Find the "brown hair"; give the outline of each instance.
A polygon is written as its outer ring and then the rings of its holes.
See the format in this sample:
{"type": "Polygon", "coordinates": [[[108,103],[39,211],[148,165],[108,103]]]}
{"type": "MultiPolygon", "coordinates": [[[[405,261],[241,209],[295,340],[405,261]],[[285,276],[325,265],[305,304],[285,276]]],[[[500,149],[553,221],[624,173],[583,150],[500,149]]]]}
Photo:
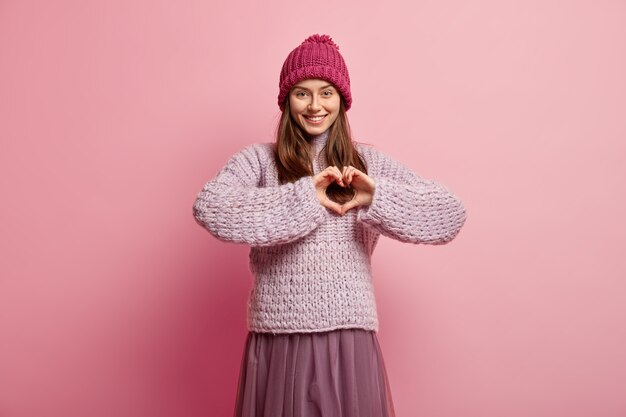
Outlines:
{"type": "MultiPolygon", "coordinates": [[[[279,184],[293,182],[304,176],[310,176],[314,175],[312,163],[313,150],[309,142],[305,138],[309,135],[291,118],[289,98],[287,98],[276,132],[276,142],[274,146],[274,158],[278,174],[279,184]]],[[[367,169],[363,160],[354,146],[347,116],[342,95],[338,117],[329,128],[329,134],[326,146],[320,151],[325,153],[328,166],[337,166],[341,172],[343,167],[351,165],[367,174],[367,169]]],[[[352,187],[343,187],[332,181],[326,190],[327,197],[341,205],[354,197],[354,191],[352,187]]]]}

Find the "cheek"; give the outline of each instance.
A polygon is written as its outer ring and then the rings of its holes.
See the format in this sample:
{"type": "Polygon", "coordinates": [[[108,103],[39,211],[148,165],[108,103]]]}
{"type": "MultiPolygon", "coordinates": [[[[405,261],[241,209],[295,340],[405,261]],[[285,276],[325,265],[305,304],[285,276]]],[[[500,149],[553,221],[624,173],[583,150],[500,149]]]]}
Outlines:
{"type": "Polygon", "coordinates": [[[291,111],[294,116],[294,117],[298,114],[303,112],[304,111],[306,106],[303,106],[302,103],[297,102],[299,101],[291,101],[290,103],[290,107],[291,111]]]}
{"type": "Polygon", "coordinates": [[[297,118],[299,110],[298,109],[297,104],[292,101],[291,103],[290,101],[290,113],[292,117],[297,118]]]}

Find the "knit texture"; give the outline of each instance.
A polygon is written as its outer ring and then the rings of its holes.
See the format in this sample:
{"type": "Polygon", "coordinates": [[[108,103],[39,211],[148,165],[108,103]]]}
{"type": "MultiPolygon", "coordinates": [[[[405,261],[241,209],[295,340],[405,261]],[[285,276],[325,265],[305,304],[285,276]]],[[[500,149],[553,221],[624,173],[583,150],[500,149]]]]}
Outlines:
{"type": "Polygon", "coordinates": [[[324,79],[332,83],[343,96],[345,104],[345,112],[351,108],[352,101],[349,72],[345,62],[339,51],[339,46],[335,44],[330,36],[315,34],[310,36],[290,52],[282,66],[279,81],[279,93],[277,99],[280,110],[283,111],[285,107],[285,101],[291,88],[301,80],[312,78],[324,79]]]}
{"type": "MultiPolygon", "coordinates": [[[[458,234],[466,219],[466,211],[462,202],[447,188],[433,181],[422,178],[404,165],[371,146],[355,142],[356,149],[364,159],[370,176],[376,184],[371,205],[352,208],[342,216],[319,203],[311,176],[305,176],[292,183],[279,184],[270,143],[257,143],[246,146],[230,158],[224,167],[199,192],[193,206],[193,214],[196,221],[221,241],[250,245],[249,266],[255,279],[248,300],[247,324],[250,331],[280,333],[327,331],[342,328],[359,328],[378,331],[378,320],[371,271],[371,257],[380,235],[408,243],[437,245],[449,242],[458,234]]],[[[323,149],[327,141],[329,130],[311,139],[315,157],[313,166],[315,175],[327,166],[323,149]]]]}

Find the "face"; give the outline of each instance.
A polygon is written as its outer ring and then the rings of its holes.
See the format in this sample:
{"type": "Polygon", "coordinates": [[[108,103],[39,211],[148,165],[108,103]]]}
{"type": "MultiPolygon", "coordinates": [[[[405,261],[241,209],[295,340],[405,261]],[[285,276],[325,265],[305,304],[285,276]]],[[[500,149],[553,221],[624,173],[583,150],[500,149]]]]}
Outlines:
{"type": "Polygon", "coordinates": [[[292,88],[289,94],[290,106],[290,111],[291,115],[298,125],[310,135],[317,135],[322,133],[328,129],[338,117],[340,106],[341,97],[339,92],[330,82],[320,79],[307,79],[299,82],[292,88]]]}

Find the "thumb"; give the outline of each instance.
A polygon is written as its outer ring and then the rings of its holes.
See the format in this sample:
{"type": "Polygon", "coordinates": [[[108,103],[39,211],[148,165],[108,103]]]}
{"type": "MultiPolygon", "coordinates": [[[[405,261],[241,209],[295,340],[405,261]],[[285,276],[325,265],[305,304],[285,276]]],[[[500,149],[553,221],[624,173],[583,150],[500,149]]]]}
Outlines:
{"type": "Polygon", "coordinates": [[[353,208],[358,206],[359,204],[356,199],[354,199],[349,201],[342,206],[342,213],[340,214],[344,214],[349,210],[353,208]]]}
{"type": "Polygon", "coordinates": [[[333,201],[328,198],[326,198],[323,202],[323,204],[324,206],[329,208],[340,214],[344,214],[342,212],[342,206],[337,203],[338,202],[333,201]]]}

